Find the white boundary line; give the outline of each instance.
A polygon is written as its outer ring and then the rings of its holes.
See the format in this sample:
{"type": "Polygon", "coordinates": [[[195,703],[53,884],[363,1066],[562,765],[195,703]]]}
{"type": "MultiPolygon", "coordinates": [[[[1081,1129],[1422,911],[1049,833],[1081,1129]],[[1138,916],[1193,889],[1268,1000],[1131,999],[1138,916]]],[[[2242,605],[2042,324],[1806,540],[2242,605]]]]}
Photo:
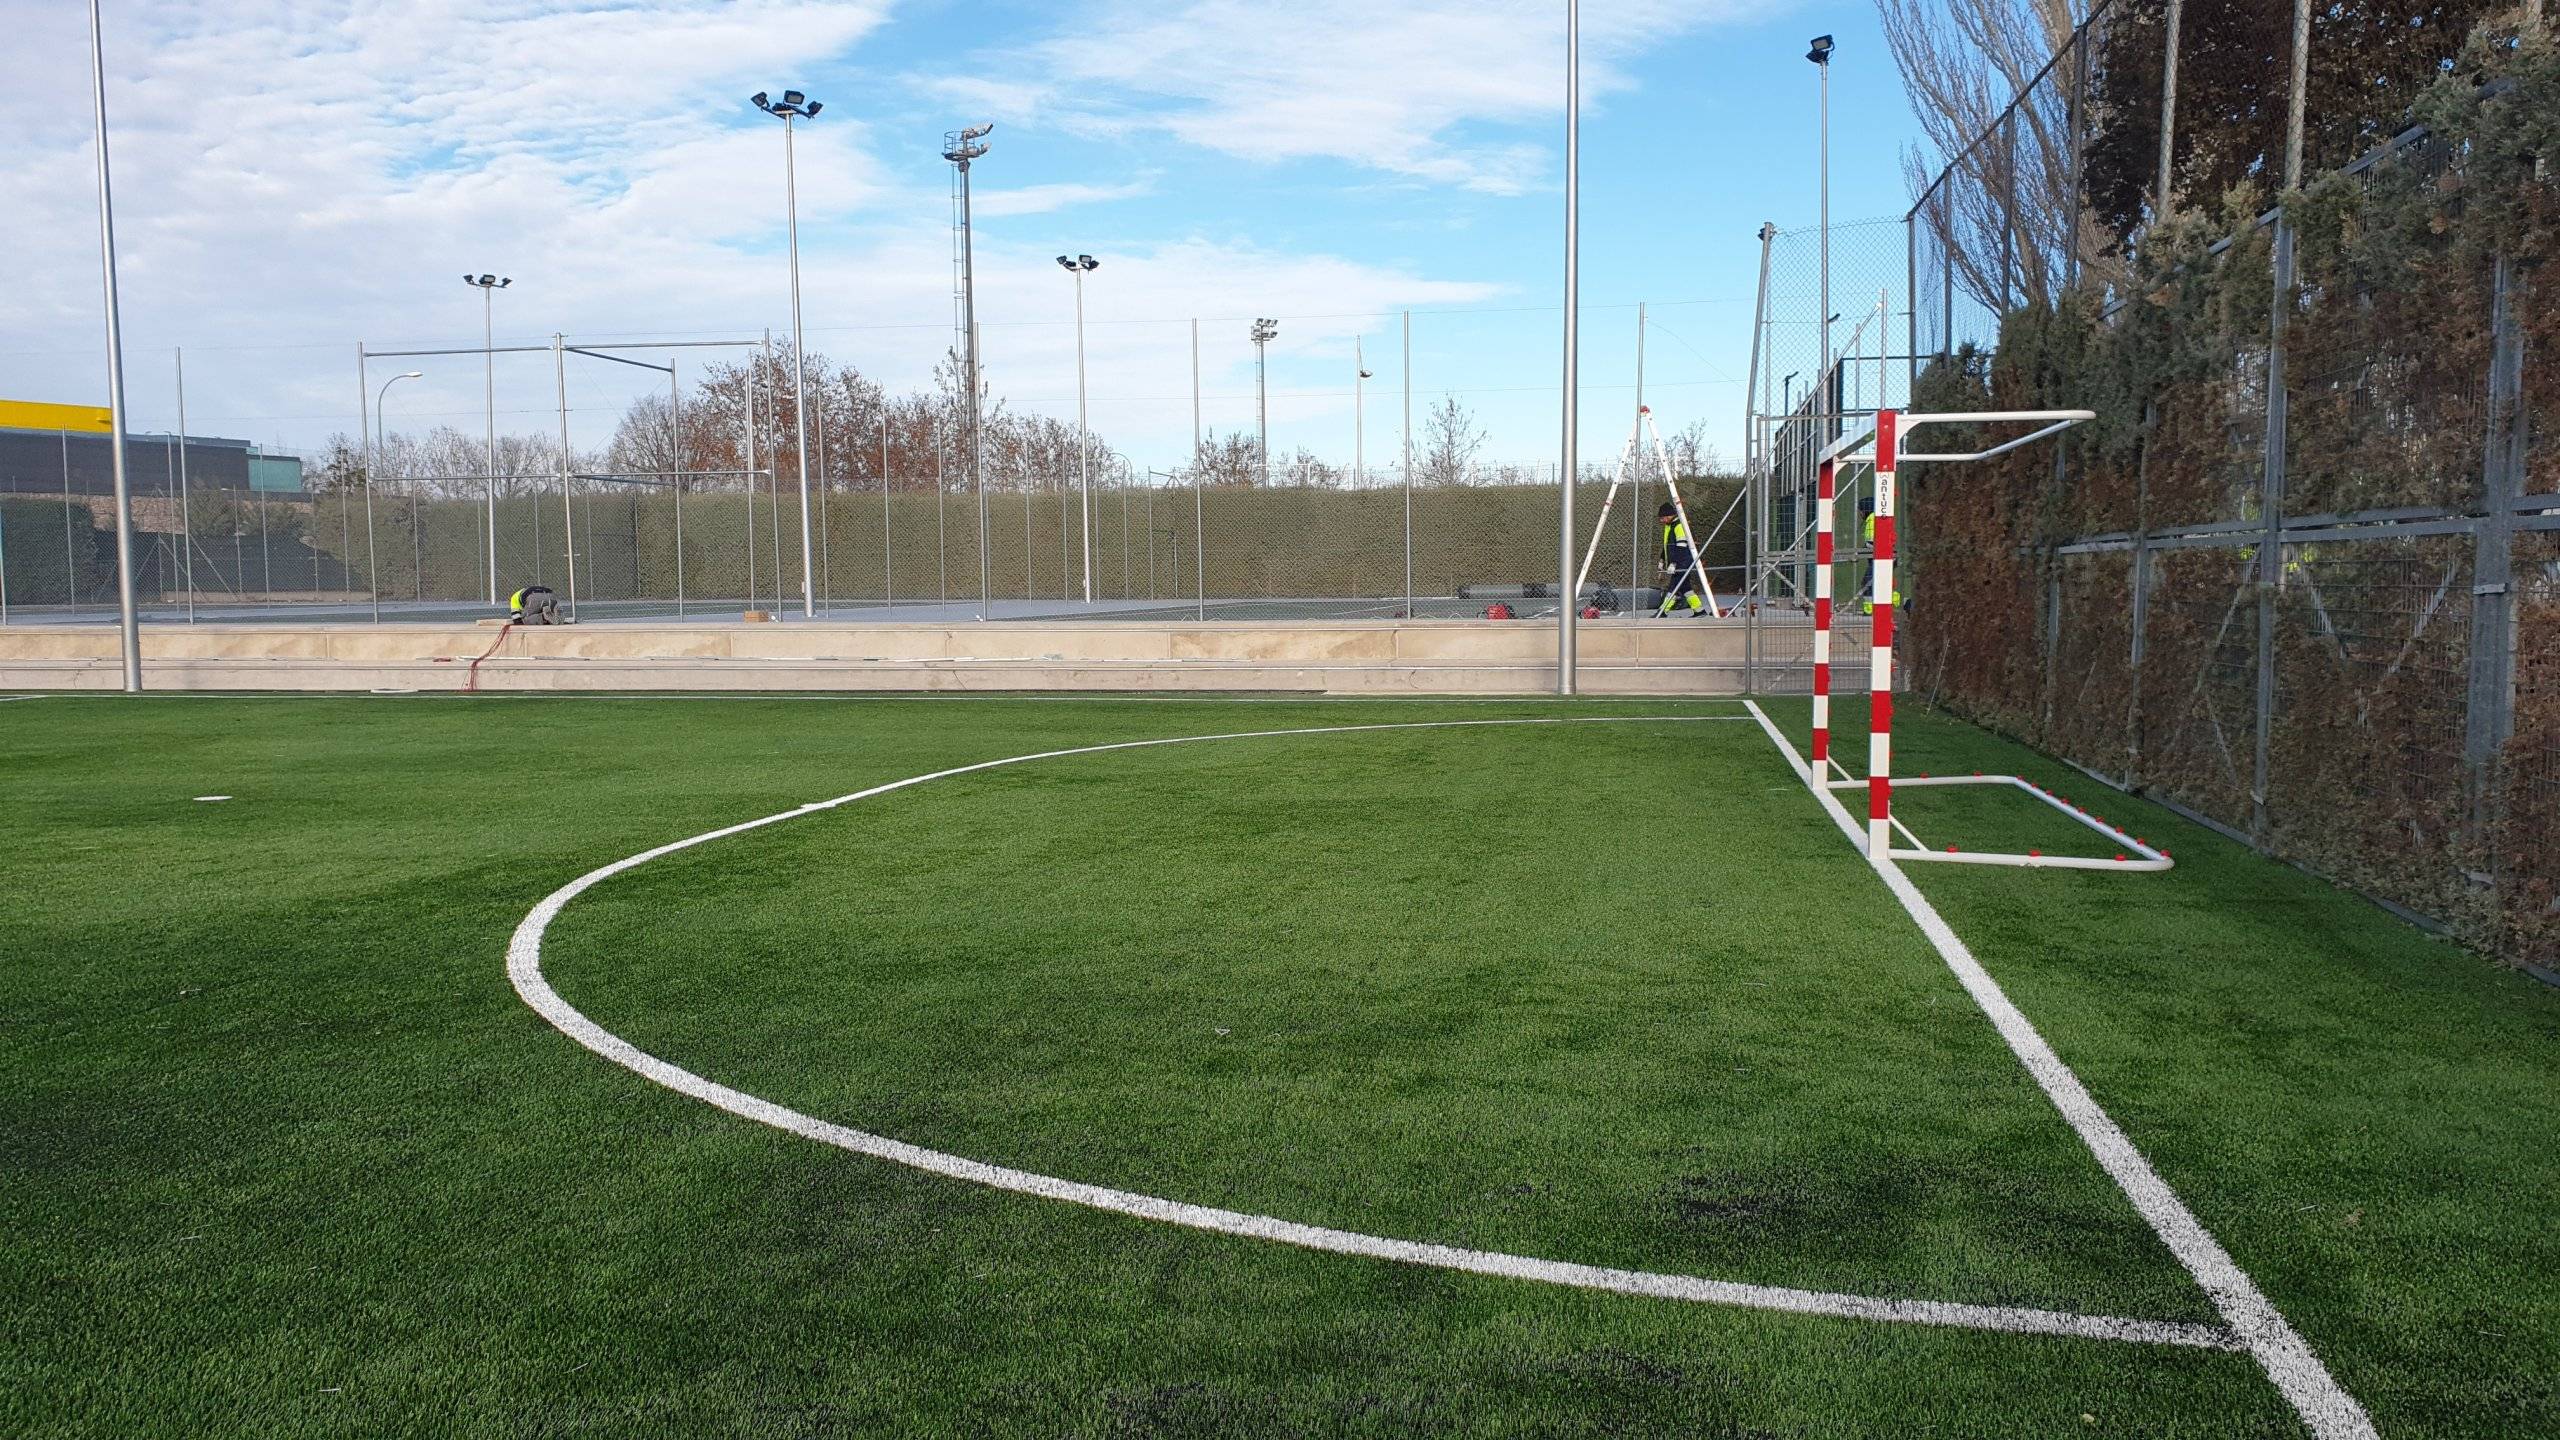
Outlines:
{"type": "Polygon", "coordinates": [[[2218,1327],[2034,1309],[1860,1296],[1601,1267],[1357,1233],[1181,1202],[989,1164],[828,1122],[711,1081],[641,1050],[595,1023],[556,993],[540,970],[544,931],[571,900],[608,878],[682,850],[936,780],[1056,758],[1210,741],[1386,731],[1533,725],[1742,721],[1751,715],[1558,717],[1352,725],[1214,734],[1100,744],[1008,757],[915,776],[678,840],[590,871],[545,897],[521,922],[509,943],[509,979],[524,1002],[578,1044],[646,1078],[740,1116],[855,1153],[982,1185],[1155,1221],[1316,1250],[1637,1296],[1817,1315],[2226,1350],[2240,1349],[2239,1337],[2218,1327]]]}
{"type": "MultiPolygon", "coordinates": [[[[2318,1437],[2371,1437],[2377,1433],[2366,1413],[2155,1170],[1893,860],[1869,856],[1871,866],[1926,935],[2014,1053],[2131,1202],[2209,1296],[2234,1333],[2318,1437]]],[[[1845,835],[1863,852],[1866,842],[1863,831],[1826,787],[1808,786],[1845,835]]],[[[1801,779],[1809,775],[1808,765],[1755,702],[1744,704],[1801,779]]]]}

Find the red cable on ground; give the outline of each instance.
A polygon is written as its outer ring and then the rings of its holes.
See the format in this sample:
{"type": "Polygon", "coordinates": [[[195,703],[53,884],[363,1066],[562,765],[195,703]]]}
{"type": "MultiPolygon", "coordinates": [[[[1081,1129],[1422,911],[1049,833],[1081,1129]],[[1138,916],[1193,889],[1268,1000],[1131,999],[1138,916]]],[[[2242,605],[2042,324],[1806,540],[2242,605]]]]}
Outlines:
{"type": "Polygon", "coordinates": [[[496,639],[489,648],[471,662],[462,693],[477,693],[477,672],[480,664],[496,652],[517,625],[512,619],[503,625],[496,639]]]}

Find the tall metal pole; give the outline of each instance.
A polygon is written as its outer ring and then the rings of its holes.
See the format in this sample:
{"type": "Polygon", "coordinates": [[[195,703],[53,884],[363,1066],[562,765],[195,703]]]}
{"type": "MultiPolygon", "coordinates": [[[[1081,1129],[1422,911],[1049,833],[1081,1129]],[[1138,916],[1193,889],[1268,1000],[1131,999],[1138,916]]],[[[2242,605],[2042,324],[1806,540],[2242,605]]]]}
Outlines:
{"type": "Polygon", "coordinates": [[[788,112],[784,117],[786,145],[787,224],[794,354],[794,410],[803,569],[804,618],[816,618],[816,605],[814,585],[806,422],[805,343],[802,319],[796,220],[796,160],[794,154],[794,119],[788,112]]]}
{"type": "Polygon", "coordinates": [[[891,554],[892,537],[890,459],[890,421],[884,395],[881,423],[881,454],[880,473],[883,504],[883,603],[886,607],[893,602],[893,576],[891,554]]]}
{"type": "Polygon", "coordinates": [[[1402,420],[1401,437],[1404,502],[1404,533],[1403,542],[1404,576],[1402,618],[1411,619],[1414,594],[1413,504],[1411,312],[1407,308],[1402,314],[1402,420]]]}
{"type": "Polygon", "coordinates": [[[1562,453],[1560,493],[1558,644],[1557,694],[1570,697],[1576,691],[1578,595],[1574,581],[1575,487],[1577,472],[1578,347],[1579,55],[1579,0],[1567,0],[1566,150],[1564,262],[1564,342],[1562,372],[1562,453]]]}
{"type": "Polygon", "coordinates": [[[747,593],[745,605],[748,610],[754,610],[759,602],[755,537],[755,495],[757,470],[757,430],[756,401],[757,372],[760,368],[757,357],[751,353],[744,392],[743,423],[746,473],[744,477],[746,564],[747,593]]]}
{"type": "Polygon", "coordinates": [[[499,602],[499,587],[496,498],[500,463],[495,432],[494,387],[493,286],[479,285],[484,295],[484,406],[489,473],[485,488],[487,555],[487,603],[493,607],[499,602]]]}
{"type": "Polygon", "coordinates": [[[1367,376],[1363,356],[1362,337],[1355,335],[1355,459],[1353,489],[1365,488],[1365,380],[1367,376]]]}
{"type": "MultiPolygon", "coordinates": [[[[1814,59],[1820,73],[1819,132],[1819,307],[1820,363],[1818,388],[1824,410],[1837,409],[1833,402],[1830,285],[1831,276],[1830,249],[1831,242],[1829,168],[1830,79],[1828,37],[1817,43],[1814,59]]],[[[1825,423],[1825,437],[1834,434],[1835,421],[1825,423]]]]}
{"type": "MultiPolygon", "coordinates": [[[[970,402],[971,471],[977,496],[979,565],[981,576],[980,620],[992,619],[992,534],[990,498],[986,489],[983,459],[983,436],[978,381],[980,358],[980,336],[976,322],[971,320],[968,341],[972,387],[970,402]]],[[[964,213],[966,188],[964,182],[964,213]]]]}
{"type": "Polygon", "coordinates": [[[1267,409],[1267,344],[1270,337],[1264,333],[1264,328],[1258,321],[1252,333],[1256,349],[1257,377],[1257,416],[1258,438],[1257,444],[1260,484],[1267,490],[1270,485],[1267,409]]]}
{"type": "Polygon", "coordinates": [[[1076,265],[1073,269],[1076,301],[1076,354],[1078,389],[1079,490],[1082,537],[1082,593],[1087,606],[1094,601],[1092,573],[1092,515],[1089,476],[1089,440],[1086,358],[1084,326],[1083,285],[1086,270],[1076,265]]]}
{"type": "Polygon", "coordinates": [[[669,367],[671,447],[673,456],[674,482],[674,563],[678,617],[686,613],[687,596],[684,545],[683,506],[686,489],[686,444],[681,418],[681,394],[675,363],[671,361],[669,367]]]}
{"type": "Polygon", "coordinates": [[[571,472],[572,462],[569,432],[569,413],[566,389],[564,336],[555,332],[553,347],[558,406],[561,490],[564,515],[565,564],[568,590],[570,620],[577,619],[577,572],[575,556],[575,517],[571,491],[571,472]]]}
{"type": "MultiPolygon", "coordinates": [[[[784,567],[780,543],[778,453],[773,459],[767,487],[769,507],[768,512],[771,568],[776,588],[772,612],[778,618],[783,606],[784,567]]],[[[780,393],[779,388],[779,369],[772,358],[770,330],[763,335],[763,362],[772,374],[765,388],[766,410],[765,423],[768,431],[778,430],[780,393]]]]}
{"type": "Polygon", "coordinates": [[[142,691],[142,675],[132,558],[130,493],[125,450],[126,414],[120,322],[120,299],[115,255],[100,0],[89,0],[93,69],[93,91],[105,320],[109,367],[109,399],[123,687],[128,694],[142,691]]]}
{"type": "MultiPolygon", "coordinates": [[[[1637,466],[1634,473],[1634,508],[1630,513],[1630,562],[1629,585],[1631,592],[1641,575],[1641,539],[1644,515],[1645,476],[1642,467],[1637,466]]],[[[1638,417],[1645,413],[1644,386],[1646,353],[1647,307],[1645,302],[1638,303],[1635,361],[1635,400],[1638,417]]]]}
{"type": "Polygon", "coordinates": [[[175,350],[175,377],[179,426],[177,462],[181,501],[181,556],[182,584],[187,594],[187,616],[190,624],[196,621],[195,588],[192,581],[192,561],[194,550],[191,521],[191,500],[186,449],[188,430],[183,362],[183,348],[175,350]]]}
{"type": "Polygon", "coordinates": [[[403,379],[420,378],[419,372],[412,371],[393,376],[373,396],[370,440],[368,444],[368,459],[364,487],[365,512],[367,521],[368,588],[371,619],[379,624],[378,554],[375,533],[373,494],[381,469],[380,457],[384,399],[389,389],[403,379]]]}
{"type": "Polygon", "coordinates": [[[1202,471],[1201,374],[1198,319],[1194,317],[1190,323],[1192,386],[1192,431],[1193,447],[1190,466],[1195,500],[1195,619],[1205,620],[1205,508],[1202,471]]]}

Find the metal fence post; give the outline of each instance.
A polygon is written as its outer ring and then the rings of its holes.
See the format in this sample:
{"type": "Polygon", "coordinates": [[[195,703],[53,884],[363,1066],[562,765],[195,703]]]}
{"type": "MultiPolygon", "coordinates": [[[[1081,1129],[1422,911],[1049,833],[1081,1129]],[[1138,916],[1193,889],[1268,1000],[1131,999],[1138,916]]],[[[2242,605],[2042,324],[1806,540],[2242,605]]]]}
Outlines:
{"type": "Polygon", "coordinates": [[[2525,409],[2521,397],[2524,349],[2519,318],[2522,282],[2509,256],[2497,256],[2493,274],[2492,355],[2488,384],[2488,432],[2484,466],[2481,521],[2475,531],[2465,753],[2467,811],[2477,847],[2488,855],[2494,876],[2495,854],[2488,844],[2498,818],[2498,775],[2503,749],[2513,735],[2516,631],[2512,590],[2512,538],[2525,456],[2525,409]]]}
{"type": "Polygon", "coordinates": [[[2293,236],[2289,209],[2278,215],[2274,259],[2274,298],[2266,372],[2266,414],[2259,499],[2261,528],[2256,557],[2257,608],[2256,703],[2250,796],[2252,841],[2262,850],[2269,845],[2269,771],[2275,692],[2276,616],[2283,562],[2281,551],[2282,510],[2286,462],[2287,416],[2284,338],[2288,295],[2293,279],[2293,236]]]}
{"type": "Polygon", "coordinates": [[[2155,220],[2166,218],[2173,208],[2174,144],[2179,51],[2182,22],[2183,0],[2168,0],[2165,25],[2164,62],[2159,126],[2160,140],[2153,211],[2155,220]]]}

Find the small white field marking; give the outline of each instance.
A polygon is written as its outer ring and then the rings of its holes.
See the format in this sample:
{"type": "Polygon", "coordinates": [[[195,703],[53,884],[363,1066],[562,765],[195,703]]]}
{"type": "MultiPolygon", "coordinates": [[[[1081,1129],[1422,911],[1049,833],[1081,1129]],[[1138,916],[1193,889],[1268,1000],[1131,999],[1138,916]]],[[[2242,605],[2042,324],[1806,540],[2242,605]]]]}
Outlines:
{"type": "Polygon", "coordinates": [[[212,803],[229,801],[235,797],[228,795],[200,795],[192,798],[198,803],[212,803]]]}
{"type": "Polygon", "coordinates": [[[578,1044],[656,1083],[743,1117],[845,1150],[981,1185],[1165,1223],[1329,1252],[1635,1296],[1837,1317],[2225,1350],[2241,1349],[2239,1337],[2219,1327],[2025,1308],[1872,1297],[1609,1268],[1358,1233],[1155,1197],[981,1162],[843,1126],[719,1084],[647,1053],[598,1025],[558,994],[542,974],[540,946],[546,929],[571,900],[606,879],[689,848],[936,780],[1051,759],[1210,741],[1408,730],[1580,724],[1695,723],[1750,719],[1748,715],[1642,717],[1594,716],[1390,723],[1241,732],[1116,742],[1019,755],[915,776],[678,840],[590,871],[546,896],[520,923],[510,941],[506,966],[512,986],[529,1006],[578,1044]]]}
{"type": "Polygon", "coordinates": [[[13,695],[0,696],[0,704],[22,701],[32,701],[51,697],[39,694],[17,694],[13,695]]]}
{"type": "MultiPolygon", "coordinates": [[[[2126,1136],[1891,857],[1868,857],[1871,866],[1926,935],[2007,1044],[2129,1200],[2209,1296],[2234,1333],[2316,1435],[2328,1440],[2357,1440],[2377,1434],[2368,1415],[2126,1136]]],[[[1745,706],[1801,779],[1810,775],[1808,764],[1754,701],[1745,706]]],[[[1841,830],[1863,851],[1864,831],[1826,787],[1808,786],[1841,830]]]]}

